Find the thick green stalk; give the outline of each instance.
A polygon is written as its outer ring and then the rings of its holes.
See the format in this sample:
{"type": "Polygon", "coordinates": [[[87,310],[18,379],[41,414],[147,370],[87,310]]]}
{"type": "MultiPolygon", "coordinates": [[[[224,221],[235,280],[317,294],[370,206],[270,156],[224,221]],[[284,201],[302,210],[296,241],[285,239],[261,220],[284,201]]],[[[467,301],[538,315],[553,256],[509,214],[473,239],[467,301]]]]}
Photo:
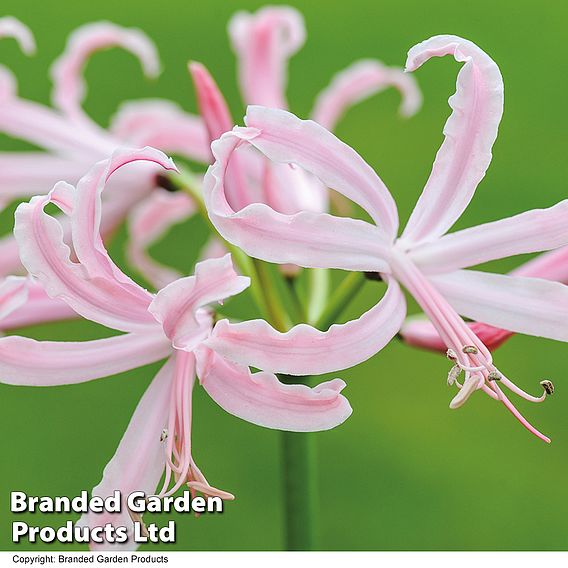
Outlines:
{"type": "MultiPolygon", "coordinates": [[[[281,435],[283,486],[285,506],[285,550],[301,551],[318,550],[318,515],[319,503],[318,496],[316,439],[314,433],[294,432],[282,431],[281,435]]],[[[298,377],[281,376],[281,380],[294,384],[298,384],[298,377]]]]}

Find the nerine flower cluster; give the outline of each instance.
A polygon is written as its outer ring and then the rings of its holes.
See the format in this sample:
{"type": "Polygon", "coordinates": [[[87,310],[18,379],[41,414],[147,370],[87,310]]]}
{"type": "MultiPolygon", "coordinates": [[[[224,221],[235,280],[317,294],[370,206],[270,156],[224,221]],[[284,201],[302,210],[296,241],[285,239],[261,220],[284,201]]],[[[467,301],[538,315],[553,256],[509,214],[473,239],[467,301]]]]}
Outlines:
{"type": "MultiPolygon", "coordinates": [[[[405,72],[373,60],[359,61],[337,74],[316,100],[308,121],[290,112],[285,97],[288,61],[306,40],[300,14],[290,7],[269,7],[252,14],[238,12],[229,23],[229,36],[237,57],[239,86],[247,109],[244,121],[233,119],[221,91],[204,65],[191,61],[188,69],[196,87],[199,115],[190,114],[165,99],[124,103],[106,130],[91,120],[80,105],[86,91],[81,70],[94,51],[119,46],[138,57],[147,76],[160,72],[156,48],[142,32],[105,23],[87,25],[72,34],[65,51],[53,66],[53,108],[18,97],[14,76],[0,69],[0,131],[37,145],[44,151],[0,153],[0,195],[3,206],[19,199],[13,234],[0,240],[0,328],[7,333],[0,340],[0,381],[9,384],[43,386],[81,383],[163,360],[163,365],[144,394],[117,449],[92,494],[106,497],[118,488],[124,495],[136,490],[164,498],[183,488],[232,500],[234,495],[209,482],[195,461],[192,443],[192,391],[199,386],[227,412],[262,427],[303,432],[332,429],[346,420],[352,411],[339,378],[309,388],[301,377],[339,372],[374,356],[398,334],[409,344],[438,350],[448,357],[447,383],[455,390],[449,406],[457,409],[479,390],[503,405],[535,436],[550,441],[515,408],[511,394],[539,403],[555,390],[550,380],[541,381],[542,393],[534,396],[519,388],[499,365],[491,351],[514,333],[568,341],[568,248],[567,202],[455,232],[449,231],[467,207],[488,168],[503,109],[503,81],[497,64],[474,43],[454,35],[435,36],[409,49],[405,72]],[[408,117],[420,109],[421,95],[411,73],[432,58],[450,55],[461,65],[441,146],[429,177],[405,228],[400,230],[395,198],[372,167],[331,132],[349,106],[393,86],[402,94],[401,114],[408,117]],[[358,319],[317,329],[316,322],[331,300],[326,284],[327,268],[362,274],[386,283],[386,293],[358,319]],[[191,275],[182,274],[153,260],[147,249],[174,224],[200,213],[210,222],[211,237],[191,275]],[[38,341],[9,333],[12,328],[70,318],[84,318],[116,331],[110,338],[79,342],[38,341]],[[280,277],[292,284],[304,268],[312,272],[314,293],[304,313],[290,319],[274,299],[265,263],[281,264],[280,277]],[[127,256],[133,268],[156,289],[148,292],[116,265],[106,250],[114,229],[128,222],[127,256]],[[219,305],[250,287],[263,318],[234,322],[219,313],[219,305]],[[471,269],[489,260],[550,250],[506,275],[471,269]],[[204,175],[179,168],[164,152],[209,166],[204,175]],[[414,298],[424,314],[407,318],[405,293],[414,298]],[[367,221],[352,216],[352,202],[365,212],[367,221]],[[298,377],[297,384],[279,379],[279,373],[298,377]]],[[[0,19],[0,36],[15,38],[27,54],[36,49],[30,30],[11,17],[0,19]]],[[[129,526],[133,521],[125,512],[105,520],[86,515],[80,523],[110,522],[129,526]]]]}

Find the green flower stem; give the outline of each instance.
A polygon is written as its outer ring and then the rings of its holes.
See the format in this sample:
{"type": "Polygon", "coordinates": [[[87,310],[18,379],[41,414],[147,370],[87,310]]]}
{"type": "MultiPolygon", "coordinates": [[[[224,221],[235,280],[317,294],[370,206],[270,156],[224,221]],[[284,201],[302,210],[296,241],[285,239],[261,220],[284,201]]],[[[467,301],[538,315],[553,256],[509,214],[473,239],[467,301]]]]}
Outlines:
{"type": "Polygon", "coordinates": [[[252,262],[256,272],[264,302],[267,308],[268,320],[277,330],[284,332],[288,330],[290,326],[290,321],[288,316],[282,306],[277,292],[272,282],[267,263],[258,259],[253,258],[252,262]]]}
{"type": "Polygon", "coordinates": [[[328,302],[330,278],[329,270],[317,268],[309,270],[308,277],[308,306],[307,311],[308,323],[313,324],[319,320],[323,313],[328,302]]]}
{"type": "MultiPolygon", "coordinates": [[[[281,436],[283,484],[285,507],[285,549],[291,551],[303,551],[316,550],[318,546],[318,513],[319,505],[318,496],[316,439],[314,433],[294,432],[282,431],[281,436]]],[[[299,381],[298,377],[280,376],[281,381],[296,385],[299,381]]],[[[309,380],[305,376],[303,381],[309,380]]]]}
{"type": "Polygon", "coordinates": [[[358,272],[350,272],[343,280],[331,297],[325,309],[315,324],[318,329],[326,330],[337,320],[340,315],[356,295],[362,289],[366,279],[364,273],[358,272]]]}
{"type": "Polygon", "coordinates": [[[270,311],[262,286],[261,281],[256,272],[256,268],[251,258],[246,255],[242,250],[225,240],[217,231],[211,222],[205,206],[201,192],[200,182],[197,176],[186,170],[181,170],[179,174],[168,176],[168,180],[177,188],[191,196],[195,203],[199,214],[206,223],[212,233],[216,235],[230,253],[235,263],[242,274],[251,277],[251,284],[250,288],[254,300],[261,312],[262,316],[268,319],[270,318],[270,311]]]}
{"type": "Polygon", "coordinates": [[[297,285],[297,278],[285,276],[284,279],[287,286],[288,294],[294,309],[295,314],[294,321],[295,323],[306,322],[307,318],[306,308],[303,301],[298,292],[297,285]]]}

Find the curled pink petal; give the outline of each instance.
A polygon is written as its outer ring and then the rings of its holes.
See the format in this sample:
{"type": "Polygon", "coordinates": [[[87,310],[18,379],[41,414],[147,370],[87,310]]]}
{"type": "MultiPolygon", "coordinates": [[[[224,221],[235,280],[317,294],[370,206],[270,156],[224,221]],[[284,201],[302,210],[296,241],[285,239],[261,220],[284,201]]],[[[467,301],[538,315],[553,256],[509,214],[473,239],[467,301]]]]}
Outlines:
{"type": "Polygon", "coordinates": [[[205,348],[201,348],[196,352],[197,362],[197,373],[203,387],[213,400],[229,413],[257,425],[269,428],[302,432],[328,430],[344,422],[350,415],[352,410],[346,398],[340,394],[346,383],[339,379],[329,381],[312,388],[302,385],[286,385],[280,382],[275,375],[265,372],[251,373],[249,368],[230,363],[214,352],[205,348]]]}
{"type": "Polygon", "coordinates": [[[228,29],[233,48],[237,56],[240,88],[245,104],[259,104],[276,108],[286,108],[285,90],[287,81],[287,64],[291,56],[298,51],[305,41],[305,28],[302,15],[292,7],[264,7],[254,14],[239,12],[232,17],[228,29]]]}
{"type": "Polygon", "coordinates": [[[74,250],[80,262],[92,277],[105,277],[125,287],[135,296],[140,296],[143,301],[148,299],[148,294],[137,285],[118,268],[109,257],[100,234],[100,228],[102,208],[101,196],[106,184],[111,176],[122,167],[135,162],[151,162],[167,170],[177,171],[173,161],[160,151],[152,148],[148,147],[140,150],[116,150],[109,159],[98,163],[79,181],[75,195],[74,213],[71,217],[72,238],[74,250]]]}
{"type": "Polygon", "coordinates": [[[195,213],[195,204],[187,194],[180,192],[173,193],[157,188],[143,201],[134,208],[129,217],[129,235],[126,254],[131,265],[143,275],[145,279],[157,289],[163,288],[181,276],[177,270],[162,265],[152,259],[146,250],[157,241],[175,224],[187,219],[195,213]]]}
{"type": "Polygon", "coordinates": [[[27,26],[17,19],[11,16],[8,16],[0,18],[0,38],[5,38],[10,37],[16,39],[22,51],[28,55],[33,55],[36,50],[36,46],[33,34],[27,26]]]}
{"type": "Polygon", "coordinates": [[[394,87],[399,90],[403,98],[400,108],[401,115],[408,117],[416,113],[420,108],[422,101],[422,96],[413,76],[405,73],[399,68],[386,66],[378,60],[362,60],[354,63],[342,71],[336,74],[329,86],[318,95],[312,114],[314,120],[329,130],[333,130],[344,113],[352,106],[380,92],[389,87],[394,87]]]}
{"type": "Polygon", "coordinates": [[[166,152],[180,155],[195,161],[205,163],[210,160],[210,141],[203,121],[198,117],[183,111],[179,106],[172,102],[164,100],[143,100],[123,103],[111,121],[110,131],[117,139],[122,140],[133,147],[151,146],[156,147],[166,152]]]}
{"type": "Polygon", "coordinates": [[[403,234],[404,241],[416,243],[442,235],[452,226],[467,206],[491,162],[491,150],[496,137],[503,110],[503,81],[498,67],[488,55],[473,43],[457,36],[444,35],[432,37],[409,50],[406,71],[414,71],[432,57],[451,55],[459,62],[464,63],[458,75],[456,93],[448,100],[453,111],[444,128],[445,139],[439,150],[430,176],[403,234]]]}
{"type": "Polygon", "coordinates": [[[95,52],[112,47],[120,47],[130,52],[138,58],[143,68],[145,74],[149,77],[158,76],[160,69],[158,54],[152,41],[142,31],[135,29],[129,29],[107,22],[100,22],[85,25],[77,29],[71,34],[64,52],[53,65],[52,72],[54,83],[54,89],[52,97],[54,105],[73,118],[82,117],[81,103],[85,95],[86,87],[82,75],[83,67],[90,56],[95,52]]]}
{"type": "Polygon", "coordinates": [[[426,273],[441,272],[448,272],[494,260],[522,254],[544,251],[568,245],[568,199],[549,208],[532,210],[511,217],[448,234],[432,242],[419,246],[412,251],[411,257],[426,273]]]}
{"type": "MultiPolygon", "coordinates": [[[[31,31],[27,26],[17,19],[10,16],[0,18],[0,38],[12,38],[16,40],[23,53],[30,56],[36,52],[36,46],[34,37],[31,31]]],[[[16,80],[12,73],[7,69],[0,67],[0,102],[8,98],[14,96],[17,90],[16,84],[16,80]]]]}
{"type": "Polygon", "coordinates": [[[8,384],[31,386],[49,386],[80,383],[109,376],[146,365],[165,358],[171,351],[171,344],[160,334],[135,334],[131,333],[108,338],[79,342],[64,342],[40,341],[18,336],[7,336],[0,339],[0,382],[8,384]]]}
{"type": "Polygon", "coordinates": [[[70,250],[63,240],[63,229],[59,221],[44,212],[44,207],[51,202],[58,202],[53,191],[48,197],[36,196],[28,203],[23,203],[17,208],[15,216],[16,220],[14,234],[20,250],[21,261],[30,273],[40,281],[50,297],[63,299],[69,306],[83,317],[121,331],[135,331],[155,327],[155,322],[147,310],[150,300],[142,298],[139,293],[132,295],[132,290],[118,285],[107,277],[90,278],[84,267],[70,260],[70,250]]]}
{"type": "MultiPolygon", "coordinates": [[[[255,203],[235,212],[227,200],[225,192],[225,179],[227,167],[234,151],[243,143],[254,143],[261,134],[256,128],[240,129],[236,128],[211,146],[217,162],[209,168],[204,180],[204,198],[211,221],[224,238],[243,249],[248,254],[269,261],[283,264],[288,263],[306,267],[332,268],[388,272],[388,245],[379,229],[366,222],[323,214],[303,211],[293,215],[283,215],[261,203],[255,203]]],[[[338,159],[327,167],[332,170],[338,159]]],[[[359,161],[355,160],[351,167],[359,166],[359,161]]],[[[328,157],[333,160],[331,148],[328,157]]],[[[307,156],[312,156],[306,148],[307,156]]],[[[315,123],[310,123],[319,128],[315,123]]]]}
{"type": "MultiPolygon", "coordinates": [[[[162,325],[166,336],[172,340],[174,347],[191,351],[195,346],[196,333],[202,341],[202,326],[198,316],[204,307],[214,302],[221,302],[225,299],[241,292],[250,285],[250,278],[237,275],[233,267],[230,253],[221,258],[205,260],[196,265],[194,276],[179,279],[160,290],[148,309],[162,325]]],[[[209,325],[205,332],[209,334],[209,325]]]]}
{"type": "MultiPolygon", "coordinates": [[[[174,365],[173,360],[169,359],[153,380],[140,401],[114,455],[105,468],[100,482],[91,492],[92,496],[108,497],[116,490],[120,491],[124,500],[133,491],[141,491],[148,495],[153,495],[165,468],[165,441],[160,438],[168,423],[174,365]]],[[[123,526],[127,527],[129,538],[125,544],[90,543],[91,550],[135,550],[139,545],[132,540],[133,522],[124,501],[120,513],[89,513],[82,516],[78,525],[93,527],[111,523],[114,527],[123,526]]]]}
{"type": "Polygon", "coordinates": [[[304,121],[286,111],[255,106],[250,106],[244,119],[247,126],[258,130],[258,135],[250,138],[249,142],[273,161],[298,165],[317,177],[328,187],[341,193],[365,209],[388,239],[393,239],[396,235],[398,224],[398,216],[395,202],[385,185],[369,165],[354,150],[317,123],[308,120],[304,121]]]}
{"type": "Polygon", "coordinates": [[[446,274],[433,276],[429,278],[458,313],[469,318],[511,331],[563,341],[568,341],[568,327],[566,323],[568,316],[568,285],[541,279],[488,273],[471,270],[463,270],[446,274]]]}
{"type": "Polygon", "coordinates": [[[365,361],[383,348],[400,329],[407,311],[404,297],[396,281],[389,279],[389,287],[383,299],[358,319],[340,325],[335,323],[325,332],[320,331],[311,326],[304,324],[297,325],[285,333],[278,332],[263,320],[255,320],[232,324],[225,320],[217,322],[211,336],[203,343],[228,359],[241,364],[245,364],[268,371],[296,375],[308,375],[332,372],[350,367],[365,361]]]}

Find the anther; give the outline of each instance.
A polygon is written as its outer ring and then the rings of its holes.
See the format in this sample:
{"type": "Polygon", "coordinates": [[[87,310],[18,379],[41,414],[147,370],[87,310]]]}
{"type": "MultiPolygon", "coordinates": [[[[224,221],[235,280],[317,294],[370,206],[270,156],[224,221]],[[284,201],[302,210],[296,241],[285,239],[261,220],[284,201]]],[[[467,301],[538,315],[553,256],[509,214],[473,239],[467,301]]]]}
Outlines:
{"type": "Polygon", "coordinates": [[[554,392],[554,384],[549,380],[544,380],[540,382],[540,384],[544,389],[547,395],[552,395],[554,392]]]}
{"type": "Polygon", "coordinates": [[[448,349],[446,353],[446,357],[450,360],[453,361],[457,361],[457,356],[455,352],[451,349],[448,349]]]}
{"type": "Polygon", "coordinates": [[[461,367],[460,366],[456,364],[456,365],[452,366],[448,374],[447,382],[448,386],[452,386],[456,381],[460,375],[462,371],[461,367]]]}
{"type": "Polygon", "coordinates": [[[469,345],[463,347],[462,352],[465,354],[478,354],[479,351],[478,350],[475,346],[469,345]]]}
{"type": "Polygon", "coordinates": [[[162,442],[167,439],[168,435],[168,430],[164,428],[161,433],[160,438],[160,442],[162,442]]]}
{"type": "Polygon", "coordinates": [[[494,371],[492,371],[488,374],[487,379],[489,381],[499,381],[501,380],[501,376],[498,372],[494,371]]]}

